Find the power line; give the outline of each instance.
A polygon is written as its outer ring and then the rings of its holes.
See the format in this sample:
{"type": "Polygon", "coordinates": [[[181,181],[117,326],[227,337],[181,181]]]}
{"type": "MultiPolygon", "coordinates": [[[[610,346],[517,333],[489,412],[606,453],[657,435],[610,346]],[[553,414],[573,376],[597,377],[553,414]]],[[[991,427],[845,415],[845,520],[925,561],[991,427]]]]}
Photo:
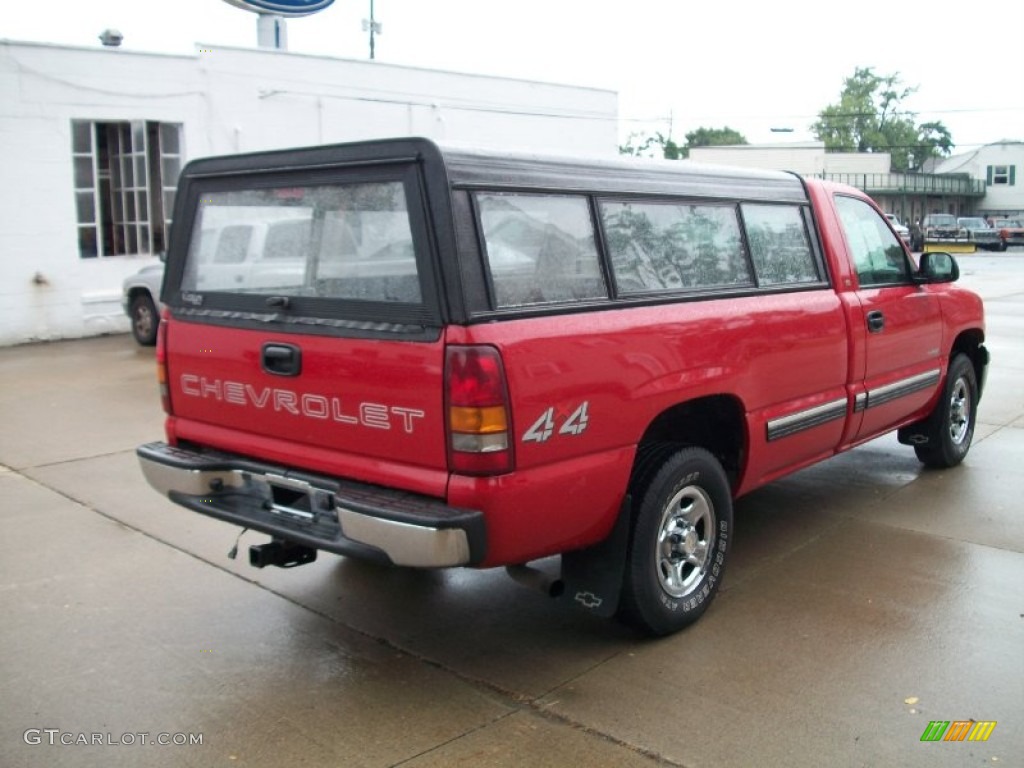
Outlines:
{"type": "MultiPolygon", "coordinates": [[[[972,113],[998,113],[1017,112],[1024,113],[1024,104],[1018,107],[983,107],[905,110],[889,113],[889,117],[904,117],[924,115],[963,114],[972,113]]],[[[697,121],[719,120],[818,120],[827,107],[817,113],[811,114],[731,114],[710,116],[706,115],[690,115],[689,119],[697,121]]],[[[827,117],[847,118],[870,117],[877,117],[880,113],[873,111],[830,112],[827,117]]],[[[668,117],[656,118],[665,122],[668,117]]]]}

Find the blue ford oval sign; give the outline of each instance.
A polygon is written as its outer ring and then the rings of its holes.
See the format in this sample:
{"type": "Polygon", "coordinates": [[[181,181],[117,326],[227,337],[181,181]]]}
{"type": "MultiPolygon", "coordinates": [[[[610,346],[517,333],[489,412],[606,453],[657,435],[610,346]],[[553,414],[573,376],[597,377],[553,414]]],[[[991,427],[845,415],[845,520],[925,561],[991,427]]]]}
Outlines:
{"type": "Polygon", "coordinates": [[[335,0],[224,0],[232,5],[247,10],[259,13],[267,13],[285,16],[301,16],[311,14],[323,10],[332,4],[335,0]]]}

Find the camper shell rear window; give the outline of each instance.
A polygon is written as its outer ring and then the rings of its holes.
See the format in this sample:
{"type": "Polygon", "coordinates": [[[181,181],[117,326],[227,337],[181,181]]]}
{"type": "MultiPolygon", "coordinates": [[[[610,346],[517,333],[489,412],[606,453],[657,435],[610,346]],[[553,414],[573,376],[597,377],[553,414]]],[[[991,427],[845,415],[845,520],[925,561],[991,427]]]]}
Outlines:
{"type": "Polygon", "coordinates": [[[411,228],[402,183],[393,181],[255,189],[208,193],[201,199],[181,287],[187,291],[216,291],[419,304],[421,297],[411,228]]]}
{"type": "Polygon", "coordinates": [[[422,203],[413,168],[348,172],[245,174],[232,178],[196,179],[191,186],[189,239],[184,245],[171,305],[181,313],[203,314],[205,319],[299,324],[312,330],[349,328],[407,330],[404,326],[437,325],[430,256],[422,203]]]}

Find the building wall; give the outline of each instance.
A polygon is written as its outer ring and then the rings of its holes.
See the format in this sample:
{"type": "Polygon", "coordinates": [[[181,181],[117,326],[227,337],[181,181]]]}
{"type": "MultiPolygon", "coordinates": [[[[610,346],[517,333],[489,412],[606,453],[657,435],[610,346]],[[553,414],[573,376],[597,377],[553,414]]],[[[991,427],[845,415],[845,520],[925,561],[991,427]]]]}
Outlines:
{"type": "MultiPolygon", "coordinates": [[[[991,205],[994,185],[982,190],[977,181],[971,182],[956,162],[956,168],[938,167],[931,174],[913,174],[891,173],[891,155],[887,153],[827,153],[823,142],[803,142],[790,144],[705,147],[692,149],[689,156],[693,161],[797,172],[803,175],[820,177],[859,188],[868,193],[884,211],[895,214],[908,224],[920,221],[927,213],[946,212],[956,215],[967,215],[991,205]]],[[[980,179],[985,179],[985,163],[995,163],[994,157],[1010,157],[985,153],[973,162],[981,166],[980,179]]],[[[1019,183],[1014,189],[1024,189],[1019,183]]]]}
{"type": "Polygon", "coordinates": [[[977,212],[981,215],[1024,215],[1024,141],[1004,141],[983,146],[972,152],[948,158],[938,164],[934,170],[938,173],[965,173],[978,180],[986,182],[985,195],[978,205],[977,212]],[[1005,167],[1006,173],[996,177],[994,171],[1005,167]]]}
{"type": "Polygon", "coordinates": [[[825,174],[889,174],[891,170],[891,155],[887,153],[827,153],[825,157],[824,170],[825,174]]]}
{"type": "Polygon", "coordinates": [[[690,150],[690,159],[696,162],[748,167],[770,170],[790,171],[807,176],[821,176],[825,174],[889,174],[891,166],[891,156],[887,153],[832,153],[826,152],[824,143],[815,141],[762,145],[740,145],[697,147],[690,150]]]}
{"type": "Polygon", "coordinates": [[[826,157],[824,142],[799,142],[794,143],[771,145],[740,145],[697,147],[690,150],[689,158],[694,162],[775,170],[791,171],[808,176],[819,175],[825,171],[826,157]]]}
{"type": "Polygon", "coordinates": [[[150,253],[82,259],[78,249],[72,154],[71,120],[118,121],[141,120],[182,124],[183,160],[209,155],[403,135],[419,135],[444,141],[565,153],[614,154],[617,146],[617,95],[612,91],[302,55],[279,51],[231,49],[199,44],[193,56],[173,56],[103,48],[92,49],[0,41],[0,163],[4,169],[4,183],[0,185],[0,345],[123,331],[129,326],[120,306],[121,280],[158,257],[150,253]]]}
{"type": "Polygon", "coordinates": [[[150,56],[103,50],[78,50],[3,42],[0,46],[0,135],[0,164],[5,170],[0,190],[0,344],[108,332],[128,328],[118,303],[121,278],[154,257],[148,256],[85,260],[79,258],[72,173],[70,120],[75,119],[128,120],[144,117],[152,120],[193,123],[202,115],[203,104],[198,75],[187,57],[150,56]]]}

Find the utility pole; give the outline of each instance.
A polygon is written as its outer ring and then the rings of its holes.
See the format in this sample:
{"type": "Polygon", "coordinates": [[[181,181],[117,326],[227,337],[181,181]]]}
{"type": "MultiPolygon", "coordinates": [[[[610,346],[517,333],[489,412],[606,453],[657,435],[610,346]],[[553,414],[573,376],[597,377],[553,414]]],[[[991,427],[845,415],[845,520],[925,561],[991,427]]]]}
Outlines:
{"type": "Polygon", "coordinates": [[[364,31],[369,31],[369,57],[371,60],[375,59],[375,34],[382,34],[382,23],[375,21],[374,4],[374,0],[370,0],[370,17],[368,21],[365,17],[362,21],[362,27],[364,31]]]}

